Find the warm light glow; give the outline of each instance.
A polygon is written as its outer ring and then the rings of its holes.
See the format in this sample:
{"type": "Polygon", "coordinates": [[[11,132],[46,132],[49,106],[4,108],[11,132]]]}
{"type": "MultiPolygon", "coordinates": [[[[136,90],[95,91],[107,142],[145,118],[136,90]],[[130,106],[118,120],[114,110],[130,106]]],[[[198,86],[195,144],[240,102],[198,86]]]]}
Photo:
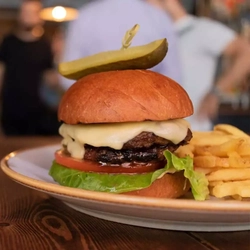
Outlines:
{"type": "Polygon", "coordinates": [[[44,28],[41,26],[36,26],[32,31],[33,36],[39,38],[37,37],[41,37],[44,33],[44,28]]]}
{"type": "Polygon", "coordinates": [[[61,20],[65,19],[66,15],[67,17],[67,12],[65,8],[61,6],[56,6],[52,11],[52,15],[54,19],[61,20]]]}
{"type": "Polygon", "coordinates": [[[40,15],[43,20],[50,21],[62,22],[67,21],[71,21],[77,18],[78,14],[78,13],[77,9],[73,8],[58,6],[54,7],[51,7],[45,8],[41,11],[40,15]]]}

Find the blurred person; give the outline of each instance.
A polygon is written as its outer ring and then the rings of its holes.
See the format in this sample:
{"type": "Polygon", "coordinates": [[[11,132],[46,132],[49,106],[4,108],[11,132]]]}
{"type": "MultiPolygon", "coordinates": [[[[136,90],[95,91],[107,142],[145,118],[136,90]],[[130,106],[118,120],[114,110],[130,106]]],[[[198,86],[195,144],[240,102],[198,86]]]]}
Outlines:
{"type": "MultiPolygon", "coordinates": [[[[47,83],[42,84],[40,91],[41,97],[43,101],[50,109],[54,110],[56,113],[62,96],[64,92],[63,90],[59,84],[59,82],[55,82],[58,83],[54,86],[51,86],[51,84],[45,84],[47,83]]],[[[64,49],[65,33],[64,29],[60,26],[54,33],[52,37],[51,45],[54,61],[54,66],[57,68],[63,54],[64,49]]]]}
{"type": "Polygon", "coordinates": [[[3,132],[7,135],[47,135],[56,134],[59,126],[57,119],[56,112],[50,111],[46,105],[42,102],[39,90],[43,81],[54,86],[58,83],[58,77],[53,67],[53,56],[50,45],[43,36],[42,27],[43,23],[39,16],[42,6],[40,1],[32,0],[24,0],[21,4],[18,15],[17,26],[13,32],[4,38],[0,48],[0,81],[2,101],[2,110],[1,121],[3,132]]]}
{"type": "Polygon", "coordinates": [[[183,86],[187,91],[194,105],[194,115],[187,119],[191,124],[193,130],[210,130],[212,127],[212,120],[217,116],[220,94],[229,92],[243,82],[249,73],[250,69],[250,49],[248,43],[240,37],[232,30],[226,26],[218,22],[207,18],[194,16],[188,14],[182,5],[179,0],[157,0],[150,2],[164,9],[172,18],[175,23],[175,27],[178,34],[178,41],[183,73],[183,86]],[[220,56],[233,59],[230,68],[214,82],[216,69],[220,56]]]}
{"type": "MultiPolygon", "coordinates": [[[[138,33],[134,38],[132,42],[132,46],[143,45],[158,39],[166,38],[168,39],[169,47],[168,53],[165,59],[159,64],[152,69],[153,70],[170,77],[179,82],[181,82],[181,73],[180,64],[176,40],[176,35],[173,28],[173,24],[170,18],[161,10],[151,5],[145,0],[104,0],[100,1],[94,1],[84,6],[80,9],[78,19],[72,22],[69,27],[65,47],[65,53],[62,61],[69,61],[92,55],[100,52],[112,50],[120,49],[122,44],[122,40],[127,30],[131,29],[135,24],[139,24],[140,28],[138,33]]],[[[62,81],[62,86],[66,89],[74,82],[63,78],[62,81]]]]}

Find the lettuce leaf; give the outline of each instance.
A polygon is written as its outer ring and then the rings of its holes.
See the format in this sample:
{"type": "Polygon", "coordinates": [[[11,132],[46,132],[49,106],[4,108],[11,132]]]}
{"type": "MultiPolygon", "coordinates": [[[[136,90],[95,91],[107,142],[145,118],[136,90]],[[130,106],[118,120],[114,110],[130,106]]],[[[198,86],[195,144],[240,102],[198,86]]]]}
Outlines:
{"type": "Polygon", "coordinates": [[[204,200],[208,197],[209,193],[208,185],[208,181],[205,175],[202,173],[195,171],[193,167],[193,160],[191,157],[179,158],[175,155],[168,151],[164,151],[164,155],[167,160],[167,164],[168,163],[166,167],[169,169],[174,169],[177,171],[184,171],[184,176],[189,180],[191,187],[192,193],[196,201],[197,200],[204,200]]]}
{"type": "Polygon", "coordinates": [[[150,173],[138,174],[111,174],[88,172],[83,172],[65,167],[59,164],[54,161],[51,168],[49,173],[53,178],[57,182],[61,185],[76,188],[95,191],[116,193],[120,193],[138,190],[146,188],[150,186],[156,179],[161,178],[164,174],[169,173],[174,173],[178,171],[184,171],[184,175],[190,182],[193,195],[196,200],[205,200],[208,195],[208,183],[206,178],[203,174],[195,172],[193,168],[193,160],[189,157],[183,158],[179,158],[170,152],[165,150],[164,155],[167,160],[167,165],[163,168],[150,173]]]}

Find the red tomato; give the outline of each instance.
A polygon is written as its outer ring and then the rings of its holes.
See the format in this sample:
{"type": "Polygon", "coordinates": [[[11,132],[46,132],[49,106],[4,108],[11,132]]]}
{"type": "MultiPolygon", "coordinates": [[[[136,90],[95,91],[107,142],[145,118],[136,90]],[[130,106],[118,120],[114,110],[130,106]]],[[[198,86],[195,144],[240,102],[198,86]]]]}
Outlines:
{"type": "Polygon", "coordinates": [[[143,173],[152,172],[160,168],[164,167],[164,163],[160,162],[140,163],[125,163],[121,165],[107,165],[103,163],[94,162],[87,160],[81,160],[75,159],[62,153],[61,149],[55,153],[55,159],[57,163],[64,166],[69,168],[86,172],[90,172],[111,173],[143,173]]]}

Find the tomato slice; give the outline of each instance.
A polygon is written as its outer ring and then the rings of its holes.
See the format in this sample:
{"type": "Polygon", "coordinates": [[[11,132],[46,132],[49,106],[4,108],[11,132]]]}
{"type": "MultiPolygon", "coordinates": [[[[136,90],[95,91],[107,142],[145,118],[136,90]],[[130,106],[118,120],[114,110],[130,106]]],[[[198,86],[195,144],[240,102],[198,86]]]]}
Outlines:
{"type": "Polygon", "coordinates": [[[64,154],[61,150],[60,150],[55,153],[55,160],[57,163],[69,168],[78,170],[86,172],[112,173],[143,173],[152,172],[160,168],[164,167],[165,162],[138,163],[132,162],[134,163],[125,163],[121,165],[107,165],[103,163],[95,162],[87,160],[82,160],[76,159],[64,154]]]}

